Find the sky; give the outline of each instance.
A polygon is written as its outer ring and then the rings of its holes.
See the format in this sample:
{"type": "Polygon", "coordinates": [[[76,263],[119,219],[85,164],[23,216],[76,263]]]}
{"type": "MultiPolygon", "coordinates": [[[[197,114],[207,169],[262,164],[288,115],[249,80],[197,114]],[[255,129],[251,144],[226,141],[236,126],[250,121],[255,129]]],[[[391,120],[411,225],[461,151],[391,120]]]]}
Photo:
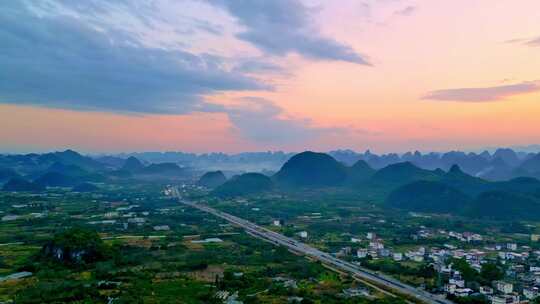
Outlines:
{"type": "Polygon", "coordinates": [[[526,146],[540,143],[540,2],[536,0],[464,0],[444,1],[422,0],[134,0],[40,0],[0,1],[0,152],[38,152],[70,148],[86,152],[175,151],[199,152],[286,151],[350,149],[383,152],[470,150],[498,146],[526,146]]]}

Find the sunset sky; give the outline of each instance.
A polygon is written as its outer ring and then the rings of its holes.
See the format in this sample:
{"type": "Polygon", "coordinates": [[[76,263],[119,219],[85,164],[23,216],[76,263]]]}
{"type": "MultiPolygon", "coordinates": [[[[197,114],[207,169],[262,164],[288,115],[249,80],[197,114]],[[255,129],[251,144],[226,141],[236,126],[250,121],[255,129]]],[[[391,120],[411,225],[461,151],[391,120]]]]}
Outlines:
{"type": "Polygon", "coordinates": [[[536,0],[341,0],[337,1],[257,0],[183,0],[130,1],[13,0],[0,2],[0,152],[34,152],[70,148],[88,152],[158,151],[227,152],[278,150],[295,151],[310,149],[323,151],[344,148],[382,152],[469,150],[495,146],[520,146],[540,143],[540,1],[536,0]]]}

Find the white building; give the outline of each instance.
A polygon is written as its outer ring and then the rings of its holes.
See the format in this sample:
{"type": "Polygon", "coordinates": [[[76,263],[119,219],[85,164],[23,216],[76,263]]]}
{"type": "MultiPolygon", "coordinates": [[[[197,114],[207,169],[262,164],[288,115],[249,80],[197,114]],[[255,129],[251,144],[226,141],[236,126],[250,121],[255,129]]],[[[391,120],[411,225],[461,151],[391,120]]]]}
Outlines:
{"type": "Polygon", "coordinates": [[[526,299],[531,300],[537,297],[538,295],[538,289],[537,287],[533,287],[531,288],[527,288],[523,289],[523,294],[526,299]]]}
{"type": "Polygon", "coordinates": [[[359,258],[363,258],[367,257],[368,253],[368,250],[366,249],[361,248],[357,250],[357,257],[359,258]]]}
{"type": "Polygon", "coordinates": [[[454,294],[459,297],[465,297],[470,295],[473,291],[472,289],[468,288],[456,288],[454,294]]]}
{"type": "Polygon", "coordinates": [[[378,250],[378,254],[382,257],[389,257],[391,255],[391,251],[387,249],[383,248],[378,250]]]}
{"type": "Polygon", "coordinates": [[[449,294],[454,294],[456,289],[457,288],[455,284],[446,284],[444,287],[444,291],[449,294]]]}
{"type": "Polygon", "coordinates": [[[508,248],[506,249],[513,250],[517,250],[517,244],[515,243],[507,243],[506,247],[508,248]]]}
{"type": "Polygon", "coordinates": [[[170,230],[170,227],[167,225],[158,225],[160,226],[155,226],[152,228],[156,231],[166,231],[170,230]]]}
{"type": "Polygon", "coordinates": [[[395,252],[397,253],[393,253],[393,260],[396,261],[402,261],[403,259],[403,254],[401,253],[395,252]]]}
{"type": "Polygon", "coordinates": [[[517,304],[521,301],[519,301],[519,296],[515,295],[503,295],[501,296],[494,296],[493,295],[491,304],[517,304]]]}
{"type": "Polygon", "coordinates": [[[422,262],[424,261],[424,257],[421,255],[414,255],[412,259],[413,261],[418,262],[422,262]]]}
{"type": "Polygon", "coordinates": [[[488,286],[482,286],[479,288],[479,292],[484,295],[492,295],[493,293],[493,288],[492,288],[488,286]]]}
{"type": "Polygon", "coordinates": [[[108,212],[103,215],[106,218],[111,218],[118,217],[119,215],[119,213],[117,212],[108,212]]]}
{"type": "Polygon", "coordinates": [[[464,288],[465,286],[465,281],[460,279],[455,279],[451,278],[450,280],[449,278],[449,284],[451,284],[455,285],[460,288],[464,288]]]}
{"type": "Polygon", "coordinates": [[[308,236],[308,232],[306,231],[302,231],[297,234],[302,238],[307,238],[308,236]]]}
{"type": "Polygon", "coordinates": [[[1,221],[12,221],[16,220],[20,218],[20,216],[16,215],[6,215],[1,218],[1,221]]]}
{"type": "Polygon", "coordinates": [[[511,283],[506,282],[502,281],[496,281],[495,284],[495,288],[499,291],[503,293],[508,294],[512,293],[513,289],[513,284],[511,283]]]}
{"type": "Polygon", "coordinates": [[[384,244],[374,241],[376,242],[371,242],[369,243],[369,247],[376,250],[382,249],[384,248],[384,244]]]}
{"type": "Polygon", "coordinates": [[[136,217],[134,218],[130,218],[127,220],[129,224],[130,223],[135,223],[140,224],[145,223],[145,218],[136,217]]]}
{"type": "Polygon", "coordinates": [[[530,266],[529,271],[532,272],[540,272],[540,267],[538,266],[530,266]]]}

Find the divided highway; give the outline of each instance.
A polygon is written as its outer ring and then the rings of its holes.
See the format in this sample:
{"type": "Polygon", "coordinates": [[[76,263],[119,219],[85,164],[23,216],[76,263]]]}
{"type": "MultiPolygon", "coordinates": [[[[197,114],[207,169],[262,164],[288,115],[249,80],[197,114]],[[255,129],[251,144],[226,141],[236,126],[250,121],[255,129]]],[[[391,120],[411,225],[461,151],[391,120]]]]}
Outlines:
{"type": "Polygon", "coordinates": [[[207,206],[187,201],[181,198],[177,188],[172,188],[173,194],[178,198],[180,202],[186,205],[214,215],[242,228],[248,233],[254,236],[277,245],[283,246],[295,252],[311,257],[337,269],[359,278],[396,291],[396,292],[407,295],[429,304],[453,304],[453,302],[425,291],[403,283],[393,278],[379,274],[335,257],[325,252],[319,250],[308,245],[265,228],[248,221],[207,206]]]}

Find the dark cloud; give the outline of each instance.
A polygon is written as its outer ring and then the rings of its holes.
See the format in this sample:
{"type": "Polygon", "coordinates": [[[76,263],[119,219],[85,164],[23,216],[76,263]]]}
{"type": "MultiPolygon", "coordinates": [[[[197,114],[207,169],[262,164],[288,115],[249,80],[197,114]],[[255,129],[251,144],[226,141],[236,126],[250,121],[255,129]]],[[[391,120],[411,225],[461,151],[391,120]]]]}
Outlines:
{"type": "Polygon", "coordinates": [[[439,90],[430,92],[423,97],[423,99],[433,100],[450,101],[473,102],[486,102],[499,100],[516,95],[540,91],[540,81],[532,81],[530,82],[524,82],[516,84],[479,88],[463,88],[439,90]]]}
{"type": "MultiPolygon", "coordinates": [[[[21,104],[88,111],[92,110],[124,113],[175,114],[188,114],[194,112],[225,113],[241,136],[249,140],[266,143],[291,143],[308,141],[323,135],[339,135],[347,131],[337,128],[316,128],[310,120],[288,117],[281,108],[269,100],[258,98],[244,98],[232,107],[204,102],[206,96],[226,91],[237,91],[272,90],[271,86],[258,80],[257,74],[287,74],[286,69],[266,57],[228,58],[210,54],[194,54],[178,48],[150,47],[140,38],[137,30],[128,31],[125,26],[117,26],[107,19],[113,11],[121,15],[129,15],[141,20],[145,26],[152,27],[163,21],[143,12],[156,8],[151,6],[135,7],[135,2],[125,1],[111,2],[96,0],[79,2],[75,1],[60,0],[48,2],[23,2],[13,1],[0,3],[0,96],[0,103],[21,104]],[[35,3],[44,4],[36,7],[35,3]]],[[[192,21],[193,26],[209,33],[219,34],[219,30],[208,23],[192,21]]],[[[297,20],[299,26],[305,26],[305,17],[292,17],[289,26],[297,20]]],[[[349,61],[362,62],[351,52],[349,61]]],[[[324,48],[328,48],[329,40],[323,40],[324,48]]],[[[342,55],[345,49],[336,43],[342,55]]],[[[317,50],[311,50],[311,56],[315,57],[317,50]]],[[[301,14],[307,14],[302,6],[301,14]]]]}
{"type": "MultiPolygon", "coordinates": [[[[0,5],[0,102],[86,110],[151,113],[188,113],[200,102],[202,96],[223,91],[254,90],[267,90],[269,86],[254,79],[224,68],[220,57],[209,55],[196,55],[185,51],[150,48],[145,47],[130,35],[118,30],[97,27],[68,15],[51,16],[47,15],[39,16],[19,1],[3,1],[0,5]]],[[[84,1],[87,9],[94,12],[101,7],[97,6],[92,10],[86,6],[93,2],[84,1]]],[[[79,5],[83,2],[74,1],[79,5]]]]}
{"type": "Polygon", "coordinates": [[[285,68],[280,65],[264,59],[254,58],[246,58],[248,59],[238,60],[238,62],[233,69],[233,71],[250,74],[265,73],[274,74],[278,74],[289,75],[285,68]]]}
{"type": "Polygon", "coordinates": [[[245,30],[237,35],[239,39],[249,42],[266,53],[281,56],[291,53],[296,53],[309,58],[323,60],[334,60],[350,62],[369,66],[367,59],[349,46],[333,39],[322,36],[312,23],[310,10],[297,0],[281,0],[263,1],[241,0],[207,0],[213,4],[225,8],[231,15],[235,17],[245,30]]]}

